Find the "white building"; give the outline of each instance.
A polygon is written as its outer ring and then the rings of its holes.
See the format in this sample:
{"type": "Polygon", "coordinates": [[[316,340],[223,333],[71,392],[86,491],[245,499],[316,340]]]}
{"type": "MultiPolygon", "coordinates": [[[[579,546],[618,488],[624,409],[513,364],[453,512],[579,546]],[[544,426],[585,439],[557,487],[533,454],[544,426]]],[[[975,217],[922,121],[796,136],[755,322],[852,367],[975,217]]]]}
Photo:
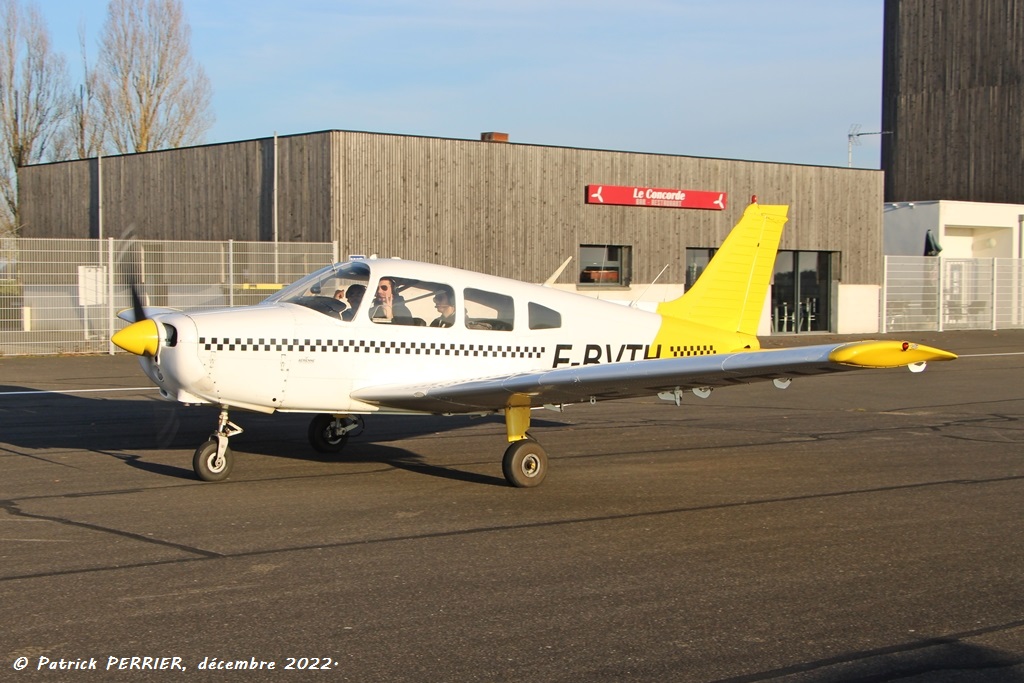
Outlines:
{"type": "Polygon", "coordinates": [[[884,238],[884,254],[888,256],[924,256],[928,230],[941,248],[940,256],[946,258],[1022,258],[1024,223],[1024,205],[941,200],[887,203],[884,206],[883,234],[884,238]]]}

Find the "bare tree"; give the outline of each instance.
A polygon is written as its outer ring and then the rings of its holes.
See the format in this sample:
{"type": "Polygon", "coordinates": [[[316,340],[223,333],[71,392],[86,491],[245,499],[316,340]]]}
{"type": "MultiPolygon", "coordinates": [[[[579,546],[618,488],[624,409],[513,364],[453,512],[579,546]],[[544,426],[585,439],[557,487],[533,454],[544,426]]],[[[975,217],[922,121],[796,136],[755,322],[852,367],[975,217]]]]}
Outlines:
{"type": "Polygon", "coordinates": [[[213,122],[211,106],[212,89],[208,77],[191,56],[190,28],[184,15],[181,0],[110,0],[107,20],[102,33],[99,61],[96,72],[96,96],[104,115],[108,139],[119,153],[139,152],[193,144],[200,141],[213,122]]]}
{"type": "Polygon", "coordinates": [[[65,129],[66,134],[60,138],[60,145],[56,152],[60,159],[85,159],[103,153],[105,129],[97,95],[97,74],[95,69],[89,65],[85,36],[85,28],[84,23],[79,26],[79,40],[83,79],[76,93],[70,94],[69,121],[65,129]]]}
{"type": "Polygon", "coordinates": [[[63,56],[53,51],[48,31],[36,6],[21,7],[16,0],[0,0],[0,147],[0,190],[3,200],[0,210],[0,231],[15,232],[20,226],[17,197],[17,167],[53,158],[52,144],[66,121],[68,103],[66,62],[63,56]]]}

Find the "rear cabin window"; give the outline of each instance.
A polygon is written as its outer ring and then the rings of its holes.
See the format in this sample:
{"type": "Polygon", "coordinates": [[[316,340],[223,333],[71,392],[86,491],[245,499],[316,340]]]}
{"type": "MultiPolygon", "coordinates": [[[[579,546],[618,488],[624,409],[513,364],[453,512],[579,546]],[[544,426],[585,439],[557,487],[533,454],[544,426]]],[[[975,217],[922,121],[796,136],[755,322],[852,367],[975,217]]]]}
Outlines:
{"type": "Polygon", "coordinates": [[[510,331],[514,326],[514,301],[512,297],[503,294],[470,288],[466,288],[464,292],[465,316],[465,324],[468,329],[485,330],[510,331]]]}
{"type": "Polygon", "coordinates": [[[561,327],[561,317],[560,313],[552,309],[542,305],[531,302],[528,304],[529,326],[530,330],[545,329],[553,329],[561,327]]]}

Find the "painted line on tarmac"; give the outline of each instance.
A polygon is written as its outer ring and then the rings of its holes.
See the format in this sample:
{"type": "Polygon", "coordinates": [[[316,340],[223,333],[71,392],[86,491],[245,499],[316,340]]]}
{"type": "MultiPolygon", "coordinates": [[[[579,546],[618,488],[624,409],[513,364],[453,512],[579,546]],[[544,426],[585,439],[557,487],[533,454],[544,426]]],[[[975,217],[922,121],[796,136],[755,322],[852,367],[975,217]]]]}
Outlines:
{"type": "Polygon", "coordinates": [[[1003,353],[975,354],[958,354],[958,358],[975,358],[986,357],[1009,356],[1015,356],[1024,355],[1024,352],[1007,352],[1003,353]]]}
{"type": "Polygon", "coordinates": [[[112,388],[100,389],[62,390],[34,390],[14,391],[0,392],[0,396],[34,395],[37,394],[65,394],[88,393],[118,392],[121,391],[140,391],[157,390],[156,386],[148,386],[146,387],[112,388]]]}

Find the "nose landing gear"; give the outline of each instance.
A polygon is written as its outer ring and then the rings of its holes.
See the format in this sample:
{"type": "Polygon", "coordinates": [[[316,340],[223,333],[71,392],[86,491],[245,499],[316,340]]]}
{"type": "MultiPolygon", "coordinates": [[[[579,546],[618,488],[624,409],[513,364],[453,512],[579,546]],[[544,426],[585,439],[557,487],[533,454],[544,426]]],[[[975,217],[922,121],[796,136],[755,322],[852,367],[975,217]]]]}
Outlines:
{"type": "Polygon", "coordinates": [[[228,444],[229,437],[239,434],[243,431],[241,427],[229,421],[227,409],[222,409],[219,416],[217,429],[210,438],[196,449],[193,459],[193,468],[198,478],[204,481],[211,482],[222,481],[228,477],[233,465],[233,454],[228,444]]]}

